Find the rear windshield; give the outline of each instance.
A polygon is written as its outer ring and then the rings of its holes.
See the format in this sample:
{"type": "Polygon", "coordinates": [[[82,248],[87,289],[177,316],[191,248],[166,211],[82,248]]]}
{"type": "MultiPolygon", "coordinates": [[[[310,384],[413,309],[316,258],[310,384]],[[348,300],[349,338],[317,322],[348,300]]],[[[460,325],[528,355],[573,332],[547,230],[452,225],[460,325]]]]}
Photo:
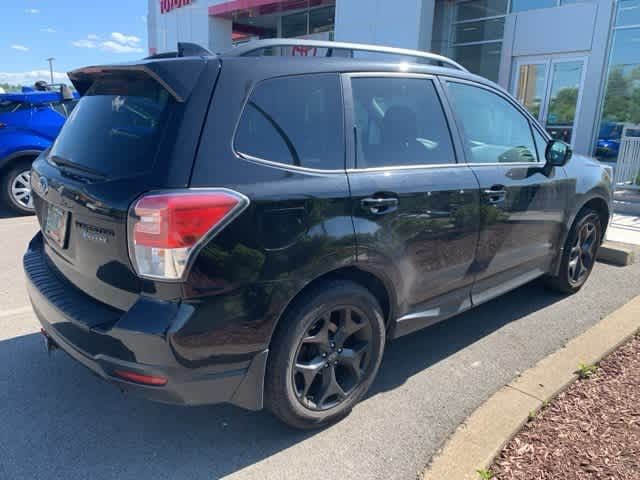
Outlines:
{"type": "Polygon", "coordinates": [[[130,75],[124,78],[121,73],[118,77],[106,77],[96,80],[92,86],[74,108],[52,148],[50,158],[55,162],[59,159],[67,165],[75,165],[85,170],[111,178],[126,177],[146,172],[152,169],[159,144],[173,100],[165,89],[153,79],[139,74],[130,75]]]}

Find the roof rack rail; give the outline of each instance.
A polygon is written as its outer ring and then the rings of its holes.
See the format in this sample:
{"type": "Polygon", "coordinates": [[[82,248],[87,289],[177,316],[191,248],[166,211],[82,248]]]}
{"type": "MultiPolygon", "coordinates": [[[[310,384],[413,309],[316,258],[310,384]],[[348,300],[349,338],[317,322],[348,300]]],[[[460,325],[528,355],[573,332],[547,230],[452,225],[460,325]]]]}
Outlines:
{"type": "Polygon", "coordinates": [[[226,56],[256,56],[260,52],[271,48],[284,47],[297,47],[320,48],[328,49],[325,57],[332,57],[335,50],[341,50],[376,53],[424,59],[434,63],[439,66],[445,66],[468,72],[466,68],[448,57],[424,51],[374,45],[327,41],[308,40],[300,39],[270,39],[252,41],[222,53],[226,56]]]}

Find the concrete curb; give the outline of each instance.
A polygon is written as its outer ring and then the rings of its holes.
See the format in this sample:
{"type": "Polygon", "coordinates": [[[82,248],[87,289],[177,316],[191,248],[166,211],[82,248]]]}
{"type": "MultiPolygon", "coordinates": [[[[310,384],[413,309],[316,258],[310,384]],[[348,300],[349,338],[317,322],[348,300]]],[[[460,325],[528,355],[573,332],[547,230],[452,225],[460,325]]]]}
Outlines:
{"type": "Polygon", "coordinates": [[[607,263],[619,266],[627,266],[634,263],[634,253],[631,245],[617,242],[605,241],[598,250],[597,260],[607,263]]]}
{"type": "Polygon", "coordinates": [[[577,379],[576,370],[580,364],[594,364],[635,334],[640,329],[640,295],[609,315],[584,333],[568,342],[566,346],[541,360],[538,364],[525,372],[493,395],[470,416],[453,434],[421,475],[422,480],[475,480],[479,478],[476,470],[488,467],[507,442],[516,434],[527,420],[530,412],[537,410],[577,379]]]}

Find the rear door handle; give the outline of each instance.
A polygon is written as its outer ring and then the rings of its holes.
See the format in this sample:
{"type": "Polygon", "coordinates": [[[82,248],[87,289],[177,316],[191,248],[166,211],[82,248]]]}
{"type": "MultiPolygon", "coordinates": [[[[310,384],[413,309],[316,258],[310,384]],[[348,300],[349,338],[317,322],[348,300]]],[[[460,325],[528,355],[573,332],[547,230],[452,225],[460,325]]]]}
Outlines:
{"type": "Polygon", "coordinates": [[[378,215],[389,213],[394,211],[398,209],[399,200],[393,197],[389,197],[379,198],[369,197],[361,200],[361,206],[366,209],[367,209],[372,213],[378,215]]]}
{"type": "Polygon", "coordinates": [[[483,191],[489,203],[494,204],[500,203],[505,201],[506,197],[506,191],[503,185],[495,185],[490,188],[483,191]]]}

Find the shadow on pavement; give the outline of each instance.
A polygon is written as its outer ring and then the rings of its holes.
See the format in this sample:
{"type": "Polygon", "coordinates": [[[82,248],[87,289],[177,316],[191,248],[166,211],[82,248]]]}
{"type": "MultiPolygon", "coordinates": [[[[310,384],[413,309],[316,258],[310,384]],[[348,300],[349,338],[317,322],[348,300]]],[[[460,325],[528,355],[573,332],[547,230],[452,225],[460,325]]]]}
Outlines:
{"type": "Polygon", "coordinates": [[[15,218],[29,218],[32,216],[30,215],[21,215],[10,210],[6,207],[1,204],[0,205],[0,219],[15,218]]]}
{"type": "MultiPolygon", "coordinates": [[[[91,375],[61,352],[56,352],[48,360],[39,333],[0,341],[0,478],[129,479],[187,478],[191,480],[219,478],[262,460],[299,442],[312,442],[317,432],[298,432],[285,427],[265,412],[248,412],[228,406],[184,408],[153,403],[120,394],[114,387],[91,375]]],[[[375,402],[375,395],[403,384],[410,377],[507,324],[563,298],[532,284],[469,312],[389,344],[378,378],[364,403],[375,402]]]]}

